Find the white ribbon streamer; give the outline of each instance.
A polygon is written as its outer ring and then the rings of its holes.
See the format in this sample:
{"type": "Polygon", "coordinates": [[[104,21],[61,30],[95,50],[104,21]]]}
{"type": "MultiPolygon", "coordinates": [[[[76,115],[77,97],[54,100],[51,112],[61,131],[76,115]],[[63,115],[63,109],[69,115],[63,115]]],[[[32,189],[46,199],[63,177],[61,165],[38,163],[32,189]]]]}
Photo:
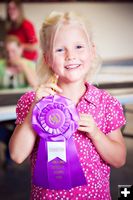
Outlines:
{"type": "Polygon", "coordinates": [[[57,157],[66,162],[66,143],[64,142],[47,142],[48,161],[49,162],[54,159],[57,158],[57,157]]]}

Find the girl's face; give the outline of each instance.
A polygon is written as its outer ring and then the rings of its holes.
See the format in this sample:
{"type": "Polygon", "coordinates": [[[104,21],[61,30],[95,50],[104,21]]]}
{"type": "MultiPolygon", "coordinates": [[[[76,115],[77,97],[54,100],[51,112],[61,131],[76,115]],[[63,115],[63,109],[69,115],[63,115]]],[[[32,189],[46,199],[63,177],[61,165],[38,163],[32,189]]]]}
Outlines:
{"type": "Polygon", "coordinates": [[[8,13],[11,20],[15,22],[16,20],[17,22],[17,18],[18,19],[20,15],[20,11],[14,2],[10,2],[8,5],[8,13]]]}
{"type": "Polygon", "coordinates": [[[65,82],[67,82],[84,81],[85,77],[89,70],[90,65],[94,55],[94,51],[91,43],[89,39],[83,29],[80,25],[71,24],[67,24],[62,26],[57,34],[54,41],[53,53],[52,66],[53,71],[58,75],[59,75],[59,79],[65,82]]]}

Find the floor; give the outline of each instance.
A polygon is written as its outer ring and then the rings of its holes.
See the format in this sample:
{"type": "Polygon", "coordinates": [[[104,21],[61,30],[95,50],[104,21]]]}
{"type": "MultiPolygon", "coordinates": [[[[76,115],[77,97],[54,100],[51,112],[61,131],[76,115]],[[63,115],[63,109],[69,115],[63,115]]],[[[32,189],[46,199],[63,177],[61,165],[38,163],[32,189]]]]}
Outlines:
{"type": "MultiPolygon", "coordinates": [[[[14,164],[9,165],[6,170],[3,170],[1,166],[0,168],[0,200],[29,200],[30,186],[30,169],[28,160],[26,160],[23,164],[19,166],[14,164]]],[[[127,161],[125,166],[119,169],[116,169],[112,168],[111,171],[111,190],[112,200],[117,200],[118,192],[118,185],[126,185],[133,184],[133,137],[129,137],[133,134],[133,127],[132,123],[133,117],[132,109],[133,111],[133,106],[127,106],[129,107],[125,107],[130,111],[126,114],[127,120],[127,125],[125,128],[124,133],[128,133],[128,137],[124,136],[127,148],[127,161]]],[[[4,146],[2,147],[0,148],[4,148],[4,146]]],[[[2,156],[1,154],[1,158],[2,160],[2,156]]]]}

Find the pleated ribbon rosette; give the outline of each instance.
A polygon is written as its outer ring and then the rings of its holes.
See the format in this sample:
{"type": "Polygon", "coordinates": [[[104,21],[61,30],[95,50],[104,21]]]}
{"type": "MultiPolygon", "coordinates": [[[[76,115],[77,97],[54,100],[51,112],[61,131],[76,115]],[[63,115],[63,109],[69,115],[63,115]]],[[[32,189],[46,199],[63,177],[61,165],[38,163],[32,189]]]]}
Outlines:
{"type": "Polygon", "coordinates": [[[73,140],[72,134],[77,130],[79,117],[75,106],[71,100],[59,95],[53,95],[55,96],[50,95],[50,96],[44,98],[38,102],[35,106],[33,110],[32,117],[32,126],[35,131],[40,137],[39,145],[37,154],[37,158],[33,178],[33,184],[48,189],[65,189],[67,190],[77,186],[86,185],[86,180],[78,158],[76,147],[73,140]]]}

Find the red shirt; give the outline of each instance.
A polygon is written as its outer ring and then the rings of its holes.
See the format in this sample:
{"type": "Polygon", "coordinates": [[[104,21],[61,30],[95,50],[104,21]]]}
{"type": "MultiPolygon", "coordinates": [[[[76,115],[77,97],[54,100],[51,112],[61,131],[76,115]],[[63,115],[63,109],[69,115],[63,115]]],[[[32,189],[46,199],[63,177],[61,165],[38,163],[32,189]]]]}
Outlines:
{"type": "MultiPolygon", "coordinates": [[[[11,29],[8,33],[8,34],[17,36],[20,40],[23,43],[21,44],[26,43],[33,44],[37,43],[37,38],[34,27],[32,23],[26,19],[24,19],[21,25],[16,29],[11,29]]],[[[31,60],[36,61],[38,57],[38,54],[36,50],[29,51],[25,50],[24,49],[23,56],[24,57],[31,60]]]]}

